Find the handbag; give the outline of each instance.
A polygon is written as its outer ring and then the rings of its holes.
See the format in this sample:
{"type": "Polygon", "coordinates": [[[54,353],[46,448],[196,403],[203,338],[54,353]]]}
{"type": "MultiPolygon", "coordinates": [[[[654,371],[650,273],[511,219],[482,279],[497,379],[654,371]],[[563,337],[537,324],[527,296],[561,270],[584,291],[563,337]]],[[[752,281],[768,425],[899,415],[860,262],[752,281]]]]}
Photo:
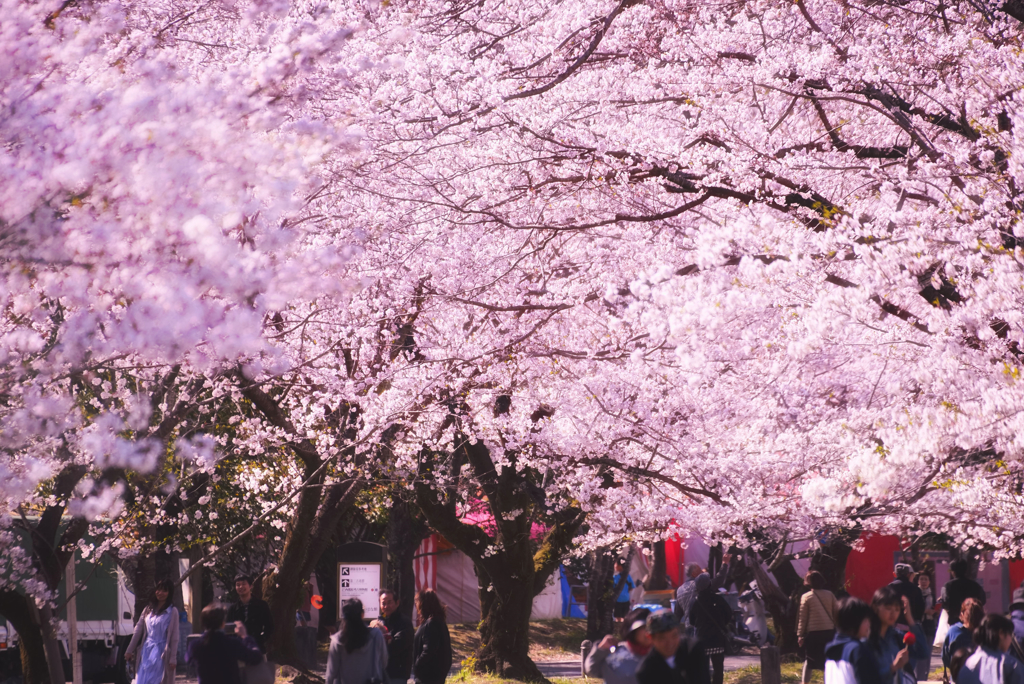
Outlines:
{"type": "Polygon", "coordinates": [[[242,678],[243,684],[274,684],[276,674],[274,665],[268,662],[264,656],[262,662],[254,665],[246,664],[242,672],[242,678]]]}

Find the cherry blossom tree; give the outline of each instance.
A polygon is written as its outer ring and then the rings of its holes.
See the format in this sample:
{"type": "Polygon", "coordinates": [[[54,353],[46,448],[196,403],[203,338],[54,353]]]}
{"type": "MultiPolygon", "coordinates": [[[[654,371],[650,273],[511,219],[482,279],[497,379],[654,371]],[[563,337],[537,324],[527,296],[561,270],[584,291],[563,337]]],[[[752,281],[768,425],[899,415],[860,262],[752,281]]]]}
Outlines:
{"type": "Polygon", "coordinates": [[[281,607],[314,554],[307,533],[354,476],[410,485],[430,522],[473,558],[481,574],[485,623],[509,629],[485,629],[481,665],[530,680],[540,677],[525,654],[525,620],[485,592],[544,581],[551,559],[580,542],[594,547],[662,537],[678,528],[767,550],[835,528],[944,532],[960,543],[1020,553],[1019,363],[1021,332],[1020,174],[1021,6],[1017,3],[750,0],[721,6],[680,0],[537,3],[412,0],[383,3],[167,4],[12,8],[20,30],[4,29],[5,52],[29,55],[4,68],[4,285],[3,430],[8,510],[37,496],[39,482],[68,483],[57,496],[95,514],[118,502],[119,470],[156,472],[169,442],[206,460],[214,445],[290,452],[304,482],[273,585],[281,607]],[[245,422],[241,432],[195,416],[207,393],[231,396],[245,422]],[[457,506],[473,499],[485,500],[498,527],[485,539],[458,520],[457,506]],[[522,540],[537,520],[562,535],[547,555],[522,540]],[[360,154],[342,154],[350,130],[361,132],[360,154]]]}
{"type": "MultiPolygon", "coordinates": [[[[670,522],[710,537],[773,546],[833,527],[942,530],[961,542],[1017,553],[1017,360],[1020,337],[1017,138],[1020,26],[1017,5],[803,2],[718,5],[682,2],[561,3],[555,6],[417,2],[377,8],[370,28],[345,46],[372,63],[392,59],[395,68],[356,75],[353,91],[363,104],[372,154],[334,181],[348,215],[373,217],[357,268],[380,284],[357,299],[392,342],[390,359],[370,362],[375,375],[361,408],[371,424],[396,420],[395,463],[400,471],[422,477],[422,456],[483,444],[499,469],[552,471],[544,490],[570,493],[589,513],[590,544],[612,543],[630,535],[663,536],[670,522]]],[[[454,493],[457,474],[434,485],[454,493]]]]}
{"type": "Polygon", "coordinates": [[[5,529],[22,528],[31,538],[30,552],[21,548],[15,532],[4,535],[4,557],[21,571],[3,576],[3,612],[21,632],[26,682],[63,678],[51,630],[52,598],[70,554],[94,518],[116,515],[134,475],[161,472],[168,456],[201,462],[213,459],[215,441],[179,428],[202,401],[204,385],[225,372],[238,373],[247,359],[284,360],[263,333],[265,316],[305,292],[343,293],[349,285],[337,272],[351,244],[316,245],[300,229],[306,199],[318,188],[313,166],[334,154],[348,154],[355,141],[344,123],[322,125],[291,114],[290,82],[352,33],[334,21],[318,30],[305,17],[268,17],[271,5],[252,4],[222,11],[221,35],[248,36],[258,48],[232,63],[219,62],[170,34],[175,18],[153,4],[3,2],[0,133],[3,137],[0,194],[0,452],[0,499],[20,519],[3,518],[5,529]]]}

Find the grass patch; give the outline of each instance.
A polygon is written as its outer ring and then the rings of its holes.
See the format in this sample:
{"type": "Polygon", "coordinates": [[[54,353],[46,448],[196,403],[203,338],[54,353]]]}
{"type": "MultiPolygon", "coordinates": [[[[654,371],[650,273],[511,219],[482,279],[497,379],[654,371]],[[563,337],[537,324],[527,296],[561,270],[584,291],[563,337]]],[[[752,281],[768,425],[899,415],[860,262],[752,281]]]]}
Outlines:
{"type": "MultiPolygon", "coordinates": [[[[760,666],[752,666],[725,673],[724,684],[761,684],[760,666]]],[[[782,676],[781,681],[785,684],[801,684],[802,663],[783,663],[781,667],[782,676]]],[[[823,682],[823,672],[814,670],[811,682],[818,683],[823,682]]]]}
{"type": "MultiPolygon", "coordinates": [[[[554,619],[534,621],[530,622],[530,656],[534,661],[579,659],[580,654],[580,645],[586,634],[586,619],[554,619]]],[[[471,623],[449,625],[454,659],[458,662],[472,655],[480,645],[480,638],[476,623],[471,623]]]]}
{"type": "MultiPolygon", "coordinates": [[[[523,684],[517,680],[506,679],[490,674],[465,673],[464,670],[457,675],[448,677],[447,682],[454,682],[458,684],[523,684]]],[[[549,679],[554,684],[594,684],[602,680],[580,678],[569,678],[555,677],[549,679]]]]}

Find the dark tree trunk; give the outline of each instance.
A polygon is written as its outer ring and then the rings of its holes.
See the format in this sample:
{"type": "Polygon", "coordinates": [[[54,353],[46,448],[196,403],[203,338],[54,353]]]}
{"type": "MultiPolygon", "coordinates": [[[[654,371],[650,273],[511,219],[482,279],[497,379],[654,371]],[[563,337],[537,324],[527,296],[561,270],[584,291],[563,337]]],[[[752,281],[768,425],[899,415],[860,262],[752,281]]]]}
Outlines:
{"type": "MultiPolygon", "coordinates": [[[[274,662],[302,667],[297,650],[293,628],[295,612],[300,603],[300,594],[332,537],[343,512],[352,504],[362,485],[356,480],[344,480],[322,487],[326,480],[326,462],[313,442],[307,438],[289,443],[290,448],[303,468],[303,479],[309,486],[299,493],[294,515],[288,529],[277,569],[263,578],[261,588],[263,598],[269,605],[275,627],[267,645],[268,655],[274,662]]],[[[274,397],[249,382],[239,373],[242,394],[257,408],[270,423],[292,435],[297,432],[289,417],[274,397]]],[[[331,413],[329,420],[343,440],[353,438],[357,408],[344,403],[331,413]]]]}
{"type": "Polygon", "coordinates": [[[615,553],[607,547],[602,547],[594,551],[591,555],[590,571],[588,581],[587,608],[587,638],[596,644],[602,637],[612,633],[613,627],[614,586],[613,582],[615,553]]]}
{"type": "Polygon", "coordinates": [[[828,538],[825,544],[821,545],[811,557],[810,568],[819,572],[823,575],[827,585],[833,592],[845,591],[846,580],[845,575],[846,564],[852,548],[847,537],[839,535],[835,535],[828,538]]]}
{"type": "MultiPolygon", "coordinates": [[[[24,529],[31,541],[32,561],[37,573],[36,579],[43,583],[51,591],[56,591],[64,578],[65,567],[72,556],[74,548],[88,530],[88,522],[83,518],[73,518],[62,527],[66,508],[64,503],[87,471],[84,466],[72,465],[67,467],[54,479],[53,496],[60,502],[47,507],[35,524],[23,520],[24,529]]],[[[22,651],[22,657],[39,677],[36,681],[63,684],[64,674],[56,633],[54,629],[52,608],[46,604],[37,609],[31,597],[22,599],[28,604],[28,610],[18,610],[18,600],[9,597],[8,602],[23,628],[33,634],[22,636],[29,639],[28,651],[22,651]],[[43,658],[41,662],[35,643],[36,638],[41,645],[43,658]],[[41,663],[46,663],[46,672],[42,674],[39,668],[41,663]]]]}
{"type": "MultiPolygon", "coordinates": [[[[302,575],[307,557],[310,535],[320,502],[320,487],[312,487],[302,491],[299,495],[294,515],[288,528],[277,570],[267,574],[262,581],[262,597],[269,605],[274,627],[267,648],[269,658],[278,663],[299,664],[299,659],[294,634],[295,612],[299,603],[299,594],[309,577],[302,575]]],[[[317,477],[318,461],[304,467],[303,481],[313,478],[315,484],[322,484],[322,473],[317,477]]]]}
{"type": "MultiPolygon", "coordinates": [[[[619,558],[618,552],[605,546],[593,554],[594,558],[589,582],[588,597],[588,622],[587,639],[596,643],[601,637],[614,633],[614,608],[616,600],[625,585],[627,572],[614,583],[614,564],[619,558]]],[[[629,568],[632,562],[634,547],[630,545],[623,563],[624,568],[629,568]]]]}
{"type": "Polygon", "coordinates": [[[646,583],[645,588],[650,591],[665,590],[670,588],[668,583],[665,544],[663,539],[652,544],[652,562],[650,574],[646,583]]]}
{"type": "Polygon", "coordinates": [[[476,655],[479,670],[495,673],[501,677],[526,681],[545,681],[544,677],[529,656],[529,624],[532,608],[533,593],[528,592],[524,595],[523,586],[532,586],[535,574],[533,558],[528,543],[505,552],[503,562],[500,566],[489,565],[484,570],[488,581],[482,581],[479,590],[481,605],[481,619],[480,626],[481,646],[476,655]]]}
{"type": "MultiPolygon", "coordinates": [[[[424,451],[421,455],[416,501],[431,527],[474,561],[480,586],[481,612],[481,645],[476,654],[477,670],[525,681],[547,682],[529,656],[529,622],[533,598],[539,593],[570,547],[574,537],[586,515],[576,508],[549,509],[541,497],[543,476],[529,469],[516,467],[517,453],[505,452],[506,463],[499,472],[484,441],[472,442],[460,435],[458,447],[448,455],[424,451]],[[493,519],[494,538],[480,527],[462,522],[457,505],[467,491],[468,499],[486,506],[493,519]],[[446,471],[453,488],[439,500],[439,492],[431,487],[432,474],[446,471]],[[535,553],[530,537],[534,522],[543,519],[550,526],[535,553]],[[469,474],[463,472],[463,464],[469,465],[469,474]]],[[[508,410],[508,403],[499,401],[497,411],[508,410]]]]}
{"type": "Polygon", "coordinates": [[[20,593],[12,591],[1,591],[0,596],[0,613],[18,633],[23,680],[24,684],[51,684],[50,671],[43,636],[43,628],[38,610],[32,600],[20,593]]]}
{"type": "Polygon", "coordinates": [[[401,497],[400,491],[393,494],[387,531],[387,543],[389,558],[390,588],[397,593],[400,611],[411,619],[414,608],[415,591],[414,560],[420,542],[428,535],[429,530],[416,507],[401,497]]]}

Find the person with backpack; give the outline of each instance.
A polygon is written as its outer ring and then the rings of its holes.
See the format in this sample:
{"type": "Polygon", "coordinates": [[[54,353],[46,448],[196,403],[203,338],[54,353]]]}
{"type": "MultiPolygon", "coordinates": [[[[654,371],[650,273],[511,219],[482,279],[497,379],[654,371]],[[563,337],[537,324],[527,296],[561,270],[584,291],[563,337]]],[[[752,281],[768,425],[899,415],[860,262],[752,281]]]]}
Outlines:
{"type": "Polygon", "coordinates": [[[434,589],[426,589],[416,593],[415,604],[420,624],[414,636],[413,657],[413,676],[416,684],[443,684],[450,670],[452,663],[452,653],[450,635],[446,622],[446,611],[434,589]]]}
{"type": "Polygon", "coordinates": [[[1024,664],[1008,652],[1013,642],[1013,622],[1008,618],[999,614],[989,614],[982,619],[974,634],[974,640],[978,648],[967,658],[956,679],[957,684],[1024,684],[1024,664]]]}
{"type": "Polygon", "coordinates": [[[613,616],[616,618],[624,618],[629,611],[630,607],[630,594],[636,586],[632,578],[625,570],[621,562],[616,561],[614,565],[615,574],[613,576],[613,587],[619,587],[622,581],[621,588],[616,598],[613,610],[613,616]]]}
{"type": "Polygon", "coordinates": [[[879,669],[871,650],[864,642],[871,634],[874,613],[866,603],[856,597],[847,597],[839,601],[836,613],[837,636],[825,648],[824,684],[870,684],[874,682],[879,669]]]}
{"type": "Polygon", "coordinates": [[[804,661],[802,671],[802,684],[809,684],[813,670],[823,670],[825,665],[824,655],[826,646],[835,637],[836,619],[836,597],[827,589],[824,577],[817,571],[811,570],[805,577],[804,585],[809,589],[801,598],[799,608],[798,631],[798,644],[804,655],[804,661]]]}
{"type": "Polygon", "coordinates": [[[342,628],[331,639],[325,680],[325,684],[381,684],[385,681],[388,653],[383,634],[379,629],[368,627],[364,622],[364,608],[360,599],[349,599],[342,605],[342,628]]]}
{"type": "Polygon", "coordinates": [[[696,633],[698,641],[708,655],[713,669],[712,684],[722,684],[724,676],[724,666],[725,650],[728,645],[729,635],[728,626],[732,620],[733,615],[731,607],[713,586],[712,579],[707,573],[703,573],[695,580],[696,596],[690,608],[688,618],[696,633]]]}

